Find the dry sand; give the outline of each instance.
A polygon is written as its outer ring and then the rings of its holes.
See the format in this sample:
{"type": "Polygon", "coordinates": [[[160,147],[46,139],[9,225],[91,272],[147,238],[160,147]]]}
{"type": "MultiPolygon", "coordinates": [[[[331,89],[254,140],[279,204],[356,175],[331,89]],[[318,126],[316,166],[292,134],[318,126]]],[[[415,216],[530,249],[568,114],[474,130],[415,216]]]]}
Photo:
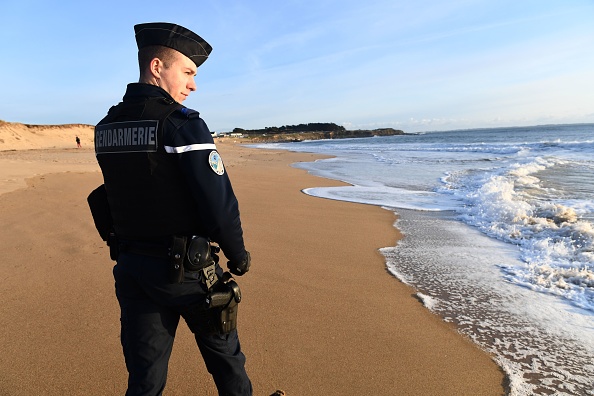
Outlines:
{"type": "Polygon", "coordinates": [[[76,148],[76,135],[80,138],[82,147],[93,147],[93,127],[89,125],[78,124],[58,125],[34,125],[8,122],[0,120],[0,151],[13,150],[45,149],[54,148],[76,148]]]}
{"type": "MultiPolygon", "coordinates": [[[[504,376],[489,356],[423,307],[414,296],[414,291],[388,274],[378,248],[395,244],[400,236],[394,226],[394,214],[378,207],[308,197],[301,192],[302,188],[340,183],[312,176],[289,165],[294,162],[314,160],[314,155],[251,149],[222,141],[217,142],[238,197],[247,245],[254,259],[250,273],[238,279],[244,296],[239,312],[239,333],[256,395],[268,395],[276,389],[284,389],[288,395],[502,395],[504,376]]],[[[126,373],[119,343],[119,315],[107,249],[96,233],[86,202],[87,194],[103,181],[89,144],[82,148],[0,152],[0,241],[1,311],[0,395],[121,395],[125,393],[126,373]],[[26,189],[18,178],[29,177],[26,189]]],[[[217,394],[187,327],[181,324],[171,360],[166,395],[213,395],[217,394]]]]}

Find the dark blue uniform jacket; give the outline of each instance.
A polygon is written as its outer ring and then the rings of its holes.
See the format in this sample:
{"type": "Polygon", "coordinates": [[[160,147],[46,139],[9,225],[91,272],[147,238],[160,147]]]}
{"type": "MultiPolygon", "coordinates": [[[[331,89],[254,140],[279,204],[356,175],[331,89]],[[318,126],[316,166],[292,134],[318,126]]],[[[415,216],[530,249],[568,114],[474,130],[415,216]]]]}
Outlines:
{"type": "Polygon", "coordinates": [[[108,114],[95,128],[95,147],[98,161],[102,171],[115,230],[119,237],[132,239],[149,240],[176,235],[202,235],[218,243],[228,259],[239,262],[246,256],[239,212],[238,203],[208,127],[196,111],[186,108],[174,101],[166,91],[154,85],[135,83],[128,85],[126,93],[121,103],[111,108],[108,114]]]}

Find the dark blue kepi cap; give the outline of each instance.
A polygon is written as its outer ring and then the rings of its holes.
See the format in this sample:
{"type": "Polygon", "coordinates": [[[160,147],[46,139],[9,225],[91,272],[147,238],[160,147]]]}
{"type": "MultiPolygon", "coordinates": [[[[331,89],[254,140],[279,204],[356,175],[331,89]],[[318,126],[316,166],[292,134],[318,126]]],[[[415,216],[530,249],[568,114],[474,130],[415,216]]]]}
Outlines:
{"type": "Polygon", "coordinates": [[[202,38],[193,32],[181,26],[170,23],[146,23],[135,25],[134,27],[137,45],[139,50],[148,46],[158,45],[168,47],[178,51],[189,58],[199,67],[208,57],[213,48],[202,38]]]}

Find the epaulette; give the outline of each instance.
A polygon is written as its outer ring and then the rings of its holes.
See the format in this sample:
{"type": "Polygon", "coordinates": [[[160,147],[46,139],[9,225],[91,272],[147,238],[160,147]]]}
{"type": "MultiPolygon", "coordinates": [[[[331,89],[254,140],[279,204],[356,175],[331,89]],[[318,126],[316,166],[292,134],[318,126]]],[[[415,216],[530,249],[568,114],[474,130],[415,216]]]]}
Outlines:
{"type": "Polygon", "coordinates": [[[196,117],[200,116],[199,115],[199,112],[189,108],[181,106],[177,111],[187,118],[196,117]]]}

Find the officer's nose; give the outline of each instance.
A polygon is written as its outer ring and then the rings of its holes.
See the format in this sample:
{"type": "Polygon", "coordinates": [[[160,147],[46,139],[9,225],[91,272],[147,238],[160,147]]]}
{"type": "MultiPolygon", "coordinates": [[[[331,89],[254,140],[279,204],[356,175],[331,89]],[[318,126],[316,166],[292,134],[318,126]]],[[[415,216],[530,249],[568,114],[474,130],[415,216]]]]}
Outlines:
{"type": "Polygon", "coordinates": [[[197,87],[196,83],[194,79],[191,79],[189,83],[187,88],[191,91],[196,91],[197,87]]]}

